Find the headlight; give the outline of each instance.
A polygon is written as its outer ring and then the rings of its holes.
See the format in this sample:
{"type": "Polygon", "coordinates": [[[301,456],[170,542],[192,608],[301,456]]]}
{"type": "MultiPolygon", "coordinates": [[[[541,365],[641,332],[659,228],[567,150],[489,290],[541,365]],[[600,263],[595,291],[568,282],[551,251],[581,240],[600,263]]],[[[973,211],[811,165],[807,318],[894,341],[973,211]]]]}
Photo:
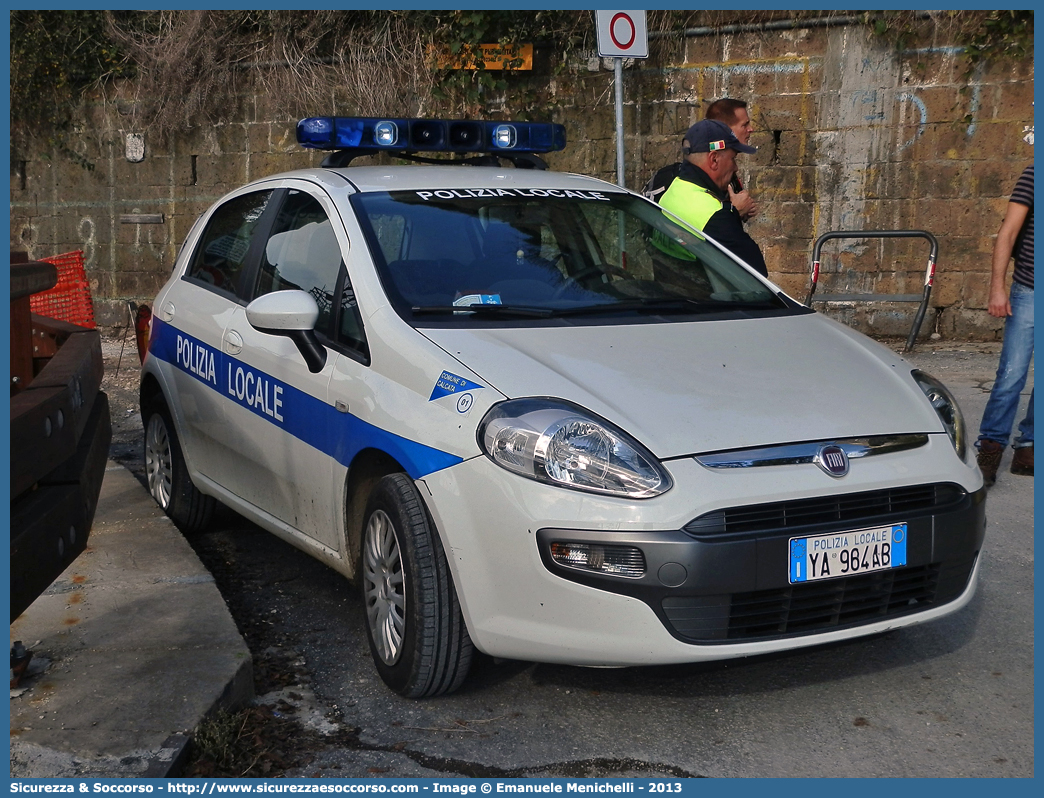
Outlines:
{"type": "Polygon", "coordinates": [[[912,370],[912,376],[926,396],[938,415],[960,459],[964,461],[966,452],[966,435],[964,419],[956,400],[946,387],[939,381],[933,377],[919,370],[912,370]]]}
{"type": "Polygon", "coordinates": [[[627,435],[593,414],[564,401],[549,399],[520,399],[503,402],[491,408],[479,425],[478,436],[481,447],[494,462],[510,471],[545,483],[598,493],[631,498],[649,498],[666,492],[672,485],[669,475],[646,449],[627,435]]]}

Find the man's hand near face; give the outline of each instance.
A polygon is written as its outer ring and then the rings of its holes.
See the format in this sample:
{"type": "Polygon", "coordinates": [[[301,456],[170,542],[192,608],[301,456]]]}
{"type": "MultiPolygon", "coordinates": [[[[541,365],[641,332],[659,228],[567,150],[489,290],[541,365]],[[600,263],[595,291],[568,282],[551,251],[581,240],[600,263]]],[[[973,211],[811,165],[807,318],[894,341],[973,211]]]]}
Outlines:
{"type": "Polygon", "coordinates": [[[744,189],[738,193],[734,191],[730,184],[728,190],[729,197],[733,206],[743,220],[747,220],[752,218],[756,215],[758,208],[756,201],[752,198],[748,190],[744,189]]]}

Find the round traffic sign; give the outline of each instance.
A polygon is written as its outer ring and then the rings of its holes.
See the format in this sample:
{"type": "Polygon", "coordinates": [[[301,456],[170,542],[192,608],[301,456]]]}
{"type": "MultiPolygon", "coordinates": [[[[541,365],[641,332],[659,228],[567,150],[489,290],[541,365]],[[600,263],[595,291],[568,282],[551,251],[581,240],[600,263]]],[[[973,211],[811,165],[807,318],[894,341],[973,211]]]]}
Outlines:
{"type": "Polygon", "coordinates": [[[622,50],[626,50],[632,46],[635,40],[636,34],[636,28],[634,22],[629,15],[623,12],[619,12],[612,17],[609,30],[611,39],[616,46],[622,50]]]}
{"type": "Polygon", "coordinates": [[[648,37],[646,23],[646,12],[642,10],[600,10],[595,12],[598,53],[600,57],[641,58],[648,58],[648,37]]]}

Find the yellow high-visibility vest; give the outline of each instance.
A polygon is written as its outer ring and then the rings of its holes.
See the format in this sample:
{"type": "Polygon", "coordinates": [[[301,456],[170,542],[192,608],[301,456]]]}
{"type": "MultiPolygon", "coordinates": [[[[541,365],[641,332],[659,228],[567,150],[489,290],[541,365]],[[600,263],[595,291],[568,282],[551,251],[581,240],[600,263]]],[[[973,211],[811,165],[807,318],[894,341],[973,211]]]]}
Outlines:
{"type": "Polygon", "coordinates": [[[686,180],[676,178],[659,200],[660,206],[682,219],[701,232],[711,217],[724,207],[722,201],[707,189],[686,180]]]}

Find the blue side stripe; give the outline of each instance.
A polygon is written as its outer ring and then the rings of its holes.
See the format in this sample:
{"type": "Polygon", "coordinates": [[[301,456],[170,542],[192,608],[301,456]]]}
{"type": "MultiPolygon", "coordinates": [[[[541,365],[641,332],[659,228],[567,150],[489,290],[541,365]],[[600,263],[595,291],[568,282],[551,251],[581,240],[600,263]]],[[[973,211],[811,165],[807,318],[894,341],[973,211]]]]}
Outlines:
{"type": "Polygon", "coordinates": [[[402,464],[412,478],[416,479],[463,462],[460,457],[400,436],[366,422],[354,415],[337,411],[334,407],[237,359],[188,335],[154,316],[149,348],[150,355],[169,363],[221,394],[224,398],[245,408],[347,467],[361,450],[372,448],[385,452],[402,464]]]}

